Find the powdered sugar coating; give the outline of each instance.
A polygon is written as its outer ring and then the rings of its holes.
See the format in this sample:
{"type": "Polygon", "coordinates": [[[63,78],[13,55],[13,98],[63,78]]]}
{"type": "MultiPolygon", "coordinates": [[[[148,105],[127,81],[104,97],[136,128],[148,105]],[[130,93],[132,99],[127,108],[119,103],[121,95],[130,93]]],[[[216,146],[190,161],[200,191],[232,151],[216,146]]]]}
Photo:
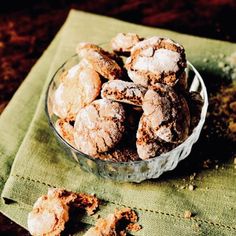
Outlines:
{"type": "Polygon", "coordinates": [[[93,101],[99,95],[101,87],[101,81],[99,76],[97,72],[90,68],[86,66],[88,62],[82,61],[79,64],[74,66],[63,76],[62,81],[55,92],[54,96],[53,111],[55,114],[61,118],[69,118],[73,120],[80,109],[93,101]]]}
{"type": "Polygon", "coordinates": [[[183,96],[177,95],[171,87],[159,84],[158,87],[156,83],[155,90],[148,90],[144,97],[143,104],[143,116],[141,117],[137,133],[137,139],[136,143],[137,149],[139,156],[143,159],[147,159],[155,156],[163,152],[170,150],[176,144],[183,142],[187,137],[189,133],[190,121],[190,116],[188,106],[186,101],[183,96]]]}
{"type": "Polygon", "coordinates": [[[126,53],[131,51],[132,47],[140,41],[141,41],[141,39],[137,34],[131,33],[118,33],[111,41],[111,46],[114,51],[118,52],[122,52],[126,53]]]}
{"type": "Polygon", "coordinates": [[[53,192],[50,193],[41,197],[36,201],[33,207],[33,209],[30,213],[29,212],[27,224],[28,222],[28,229],[31,234],[31,235],[38,236],[44,235],[53,236],[60,235],[61,231],[63,231],[65,227],[65,223],[69,220],[69,208],[67,204],[59,198],[54,196],[53,192]]]}
{"type": "Polygon", "coordinates": [[[174,148],[177,144],[167,143],[157,137],[153,130],[151,121],[148,116],[143,115],[140,120],[136,136],[137,138],[136,142],[137,152],[140,158],[144,160],[155,157],[161,154],[169,151],[174,148]]]}
{"type": "Polygon", "coordinates": [[[101,92],[101,96],[104,98],[126,103],[138,106],[141,106],[145,94],[147,90],[147,89],[140,85],[135,84],[135,83],[123,81],[121,80],[112,80],[114,81],[109,81],[103,84],[101,92]]]}
{"type": "Polygon", "coordinates": [[[105,78],[111,80],[115,79],[119,79],[122,75],[122,70],[121,68],[114,59],[113,55],[94,44],[88,43],[79,43],[76,50],[77,54],[81,57],[87,59],[87,60],[97,72],[105,78]]]}
{"type": "Polygon", "coordinates": [[[125,112],[121,104],[116,102],[104,99],[100,99],[93,102],[89,105],[82,109],[81,109],[76,118],[74,127],[75,129],[74,138],[76,146],[80,151],[84,153],[92,156],[102,152],[108,151],[109,149],[114,147],[121,139],[125,129],[124,126],[125,112]]]}
{"type": "Polygon", "coordinates": [[[184,48],[180,45],[172,40],[158,37],[154,35],[154,37],[144,40],[136,44],[131,50],[131,55],[126,61],[125,65],[129,76],[134,83],[140,84],[146,87],[150,85],[154,85],[157,83],[163,83],[173,87],[177,83],[179,75],[183,72],[186,65],[186,61],[185,57],[184,48]]]}

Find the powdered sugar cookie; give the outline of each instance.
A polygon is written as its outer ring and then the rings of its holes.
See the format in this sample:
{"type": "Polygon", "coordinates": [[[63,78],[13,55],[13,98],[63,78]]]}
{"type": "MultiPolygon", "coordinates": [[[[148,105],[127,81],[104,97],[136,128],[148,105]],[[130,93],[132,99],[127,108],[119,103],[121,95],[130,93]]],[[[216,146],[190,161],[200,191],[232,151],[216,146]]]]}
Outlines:
{"type": "Polygon", "coordinates": [[[190,115],[187,103],[183,96],[180,95],[178,96],[171,87],[159,84],[159,87],[155,86],[156,91],[152,90],[148,90],[144,97],[143,104],[143,108],[144,112],[140,120],[139,125],[137,132],[137,142],[136,140],[137,151],[141,159],[147,159],[168,151],[178,144],[182,142],[188,137],[190,124],[190,115]]]}
{"type": "Polygon", "coordinates": [[[117,79],[121,78],[122,74],[123,73],[121,68],[113,58],[114,58],[110,53],[105,51],[97,45],[89,43],[79,43],[76,50],[78,55],[82,58],[83,58],[87,59],[94,69],[95,70],[105,78],[110,80],[117,79]]]}
{"type": "Polygon", "coordinates": [[[100,93],[101,85],[101,81],[98,73],[94,70],[84,65],[88,64],[84,61],[80,61],[82,62],[74,66],[64,75],[61,83],[55,92],[54,98],[53,109],[54,113],[61,118],[68,118],[74,120],[76,115],[80,109],[95,100],[100,93]]]}
{"type": "Polygon", "coordinates": [[[138,106],[142,105],[143,98],[147,90],[147,89],[140,85],[135,84],[131,82],[128,82],[120,80],[112,80],[114,81],[109,81],[103,84],[101,92],[101,96],[104,98],[109,99],[116,101],[127,103],[138,106]]]}
{"type": "Polygon", "coordinates": [[[151,90],[148,90],[144,97],[143,104],[144,115],[147,116],[151,123],[151,126],[156,136],[163,140],[167,142],[176,143],[181,142],[187,138],[189,130],[190,122],[190,116],[188,107],[187,103],[184,98],[180,95],[178,96],[171,87],[159,84],[158,87],[156,83],[155,87],[155,91],[151,90]]]}
{"type": "Polygon", "coordinates": [[[65,223],[69,220],[69,206],[63,201],[59,198],[55,196],[54,197],[54,193],[49,191],[48,195],[45,195],[39,198],[35,203],[33,207],[33,210],[29,213],[28,218],[28,229],[31,234],[35,236],[47,235],[52,236],[60,235],[61,231],[63,231],[65,227],[65,223]]]}
{"type": "Polygon", "coordinates": [[[146,87],[150,85],[154,85],[157,83],[162,83],[166,84],[170,86],[174,86],[177,82],[180,76],[183,72],[186,66],[185,52],[183,47],[177,43],[169,39],[168,39],[155,36],[148,39],[142,41],[136,44],[131,50],[131,56],[127,60],[125,64],[129,76],[134,83],[140,84],[146,87]]]}
{"type": "Polygon", "coordinates": [[[79,150],[84,153],[92,156],[97,154],[103,152],[107,151],[115,146],[121,139],[125,129],[124,127],[125,113],[122,105],[116,102],[104,99],[100,99],[93,102],[89,105],[81,109],[78,114],[76,118],[74,128],[75,128],[74,139],[76,145],[79,150]]]}
{"type": "Polygon", "coordinates": [[[140,158],[144,160],[155,157],[161,154],[169,151],[173,149],[176,145],[176,144],[164,142],[164,141],[157,137],[153,129],[152,128],[152,124],[148,116],[143,115],[140,120],[139,125],[136,136],[137,138],[136,142],[137,152],[140,158]]]}
{"type": "Polygon", "coordinates": [[[137,34],[131,33],[118,33],[111,41],[111,45],[112,49],[116,52],[123,53],[129,53],[134,45],[135,45],[142,40],[137,34]]]}

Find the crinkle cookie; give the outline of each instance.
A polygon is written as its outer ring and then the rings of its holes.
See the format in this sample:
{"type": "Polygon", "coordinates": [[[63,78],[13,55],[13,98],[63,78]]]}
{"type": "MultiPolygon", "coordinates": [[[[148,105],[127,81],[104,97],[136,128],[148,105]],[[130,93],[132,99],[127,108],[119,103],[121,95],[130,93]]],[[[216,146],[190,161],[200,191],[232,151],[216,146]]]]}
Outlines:
{"type": "Polygon", "coordinates": [[[76,50],[78,55],[82,58],[85,58],[91,64],[94,69],[95,70],[105,78],[110,80],[117,79],[121,78],[123,73],[121,68],[114,59],[114,58],[110,53],[105,51],[97,45],[89,43],[79,43],[76,50]]]}
{"type": "Polygon", "coordinates": [[[55,127],[58,132],[61,136],[63,138],[70,144],[73,146],[75,146],[74,141],[74,128],[67,120],[63,119],[58,119],[55,124],[55,127]]]}
{"type": "Polygon", "coordinates": [[[158,89],[156,85],[156,91],[152,90],[148,90],[144,97],[143,106],[144,113],[140,120],[138,129],[137,134],[137,142],[136,140],[137,151],[141,159],[147,159],[170,150],[177,144],[180,143],[186,139],[189,133],[190,120],[190,116],[188,106],[186,100],[181,96],[177,96],[173,89],[169,86],[159,85],[158,89]]]}
{"type": "Polygon", "coordinates": [[[169,151],[173,149],[176,145],[176,144],[164,142],[164,141],[157,137],[152,127],[151,121],[150,121],[148,116],[143,115],[140,120],[139,125],[136,136],[137,138],[136,142],[137,152],[140,158],[144,160],[155,157],[161,154],[169,151]]]}
{"type": "Polygon", "coordinates": [[[170,86],[174,86],[177,82],[180,76],[183,72],[186,66],[185,50],[181,45],[169,39],[168,39],[155,36],[148,39],[142,41],[138,43],[131,49],[131,53],[130,57],[126,61],[125,66],[132,81],[138,84],[140,84],[146,87],[160,83],[166,84],[170,86]]]}
{"type": "Polygon", "coordinates": [[[105,152],[114,147],[121,139],[125,129],[124,127],[125,113],[122,105],[116,102],[110,100],[104,99],[100,99],[93,102],[89,105],[81,109],[78,114],[75,121],[74,130],[75,128],[74,136],[74,140],[77,147],[80,151],[86,154],[94,156],[98,153],[105,152]]]}
{"type": "Polygon", "coordinates": [[[98,73],[94,70],[86,66],[88,64],[84,61],[81,61],[80,63],[74,66],[65,73],[67,74],[63,74],[61,81],[62,81],[55,92],[54,96],[53,107],[53,112],[61,118],[65,118],[69,119],[74,120],[76,115],[81,108],[87,105],[93,101],[100,94],[101,86],[101,81],[98,73]]]}
{"type": "Polygon", "coordinates": [[[131,33],[118,33],[111,41],[111,46],[113,50],[113,51],[121,53],[129,53],[134,45],[135,45],[142,40],[137,34],[131,33]]]}
{"type": "Polygon", "coordinates": [[[63,231],[65,227],[65,223],[69,220],[69,208],[74,207],[80,209],[86,210],[87,214],[89,215],[93,214],[98,207],[99,201],[95,196],[87,194],[81,193],[75,193],[71,192],[61,189],[53,188],[55,189],[49,189],[47,195],[44,195],[37,199],[33,207],[33,209],[28,215],[28,219],[27,221],[28,225],[28,229],[31,234],[35,236],[43,236],[41,235],[50,236],[58,236],[63,231]]]}
{"type": "Polygon", "coordinates": [[[141,106],[145,94],[147,90],[147,89],[140,85],[135,84],[135,83],[123,81],[121,80],[113,80],[107,82],[103,84],[101,92],[101,96],[104,98],[113,100],[138,106],[141,106]]]}
{"type": "MultiPolygon", "coordinates": [[[[28,218],[28,229],[31,235],[38,236],[45,235],[49,236],[53,236],[60,235],[61,231],[63,231],[65,227],[65,223],[69,220],[69,207],[68,205],[69,201],[64,201],[57,196],[54,190],[49,190],[48,194],[41,197],[36,201],[33,207],[33,210],[29,213],[28,218]]],[[[72,201],[77,197],[73,195],[71,201],[72,201]]]]}
{"type": "Polygon", "coordinates": [[[187,138],[189,130],[190,120],[190,115],[187,103],[184,98],[180,95],[178,96],[172,88],[168,86],[159,84],[159,86],[155,85],[155,90],[148,90],[144,97],[143,104],[144,115],[147,116],[151,123],[151,126],[157,137],[162,139],[167,142],[177,143],[181,142],[187,138]]]}

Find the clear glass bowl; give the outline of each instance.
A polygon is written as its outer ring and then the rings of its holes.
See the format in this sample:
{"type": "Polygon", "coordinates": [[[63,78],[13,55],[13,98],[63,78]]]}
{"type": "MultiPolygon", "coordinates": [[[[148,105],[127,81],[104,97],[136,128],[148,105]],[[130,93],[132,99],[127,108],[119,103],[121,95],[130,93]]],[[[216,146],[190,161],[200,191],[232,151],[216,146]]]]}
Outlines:
{"type": "Polygon", "coordinates": [[[64,139],[60,136],[55,127],[55,123],[58,118],[52,111],[52,98],[55,91],[59,85],[60,81],[59,79],[63,72],[69,69],[74,65],[79,63],[80,59],[77,55],[74,55],[59,68],[54,75],[48,87],[46,95],[46,104],[45,108],[49,123],[56,136],[63,146],[69,150],[74,158],[80,165],[85,170],[101,177],[123,182],[140,182],[147,179],[158,178],[163,172],[173,170],[181,160],[187,157],[190,153],[193,145],[198,139],[204,123],[207,111],[208,103],[208,98],[206,88],[202,78],[198,72],[190,62],[188,62],[186,70],[187,75],[190,82],[189,91],[199,91],[204,101],[201,113],[201,117],[199,122],[190,135],[184,142],[172,150],[159,156],[148,160],[144,160],[125,162],[118,162],[96,159],[81,152],[72,146],[64,139]]]}

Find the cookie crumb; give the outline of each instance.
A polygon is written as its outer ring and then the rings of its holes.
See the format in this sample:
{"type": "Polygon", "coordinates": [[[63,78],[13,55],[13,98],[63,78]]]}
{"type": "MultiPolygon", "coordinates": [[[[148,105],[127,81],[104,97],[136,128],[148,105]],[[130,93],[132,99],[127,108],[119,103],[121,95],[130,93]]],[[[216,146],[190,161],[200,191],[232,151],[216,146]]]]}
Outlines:
{"type": "Polygon", "coordinates": [[[192,212],[188,210],[187,209],[184,213],[184,218],[186,219],[190,219],[192,216],[192,212]]]}
{"type": "Polygon", "coordinates": [[[195,188],[195,186],[191,184],[190,184],[188,188],[189,188],[190,191],[193,191],[195,188]]]}
{"type": "Polygon", "coordinates": [[[195,171],[191,176],[190,174],[190,181],[193,181],[195,179],[196,175],[195,171]]]}
{"type": "Polygon", "coordinates": [[[115,210],[115,213],[111,214],[109,214],[106,218],[102,218],[97,221],[94,227],[90,228],[85,234],[84,236],[99,236],[103,235],[107,236],[120,235],[125,236],[127,235],[127,231],[130,231],[135,232],[141,229],[141,226],[137,223],[138,219],[136,212],[129,208],[124,208],[120,210],[115,210]]]}

